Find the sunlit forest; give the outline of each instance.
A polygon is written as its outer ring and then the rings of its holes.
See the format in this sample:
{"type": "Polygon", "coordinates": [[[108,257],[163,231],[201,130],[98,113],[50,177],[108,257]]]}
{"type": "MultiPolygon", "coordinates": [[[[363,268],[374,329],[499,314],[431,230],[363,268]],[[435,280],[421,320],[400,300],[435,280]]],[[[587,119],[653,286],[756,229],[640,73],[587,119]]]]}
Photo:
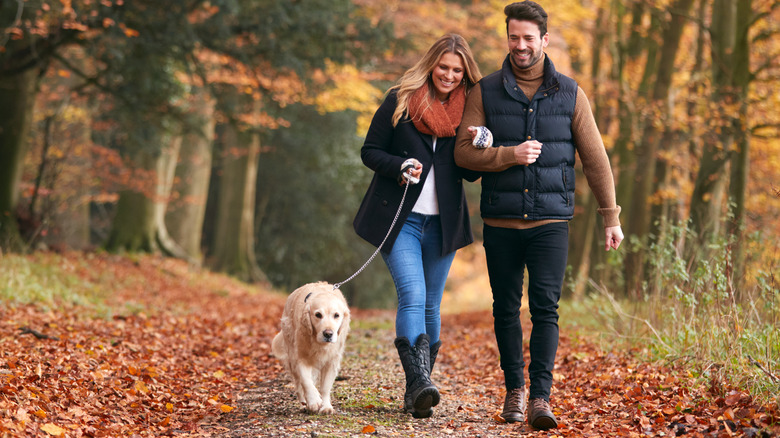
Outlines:
{"type": "MultiPolygon", "coordinates": [[[[377,1],[373,0],[203,0],[153,2],[114,0],[0,0],[0,245],[2,252],[93,250],[125,253],[157,252],[248,281],[266,281],[285,291],[312,280],[342,281],[362,265],[375,249],[355,236],[351,223],[372,174],[360,161],[360,148],[372,115],[388,90],[438,36],[451,31],[463,35],[472,47],[484,75],[497,70],[506,55],[504,2],[456,0],[377,1]]],[[[653,301],[657,297],[702,304],[713,301],[769,303],[776,324],[778,266],[780,262],[780,110],[780,3],[773,0],[565,0],[542,3],[549,13],[550,55],[559,71],[575,78],[589,97],[612,162],[626,240],[619,252],[604,253],[602,224],[584,178],[578,180],[576,217],[571,223],[570,268],[564,296],[580,298],[606,291],[618,298],[653,301]]],[[[396,295],[382,262],[376,262],[343,289],[354,306],[392,307],[396,295]]],[[[477,293],[489,304],[485,275],[479,242],[459,252],[448,289],[477,293]]],[[[468,185],[475,236],[480,239],[479,184],[468,185]]]]}

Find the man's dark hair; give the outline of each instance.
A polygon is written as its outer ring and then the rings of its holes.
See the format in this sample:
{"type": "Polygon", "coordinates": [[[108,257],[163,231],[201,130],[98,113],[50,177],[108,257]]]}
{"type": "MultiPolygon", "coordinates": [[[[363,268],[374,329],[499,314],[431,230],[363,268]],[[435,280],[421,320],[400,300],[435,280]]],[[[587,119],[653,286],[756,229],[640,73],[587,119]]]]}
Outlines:
{"type": "Polygon", "coordinates": [[[507,5],[504,10],[506,17],[507,33],[508,31],[508,24],[511,19],[514,19],[522,21],[530,21],[536,23],[540,30],[540,35],[543,36],[547,33],[547,20],[548,16],[545,10],[537,3],[530,0],[519,2],[517,2],[507,5]]]}

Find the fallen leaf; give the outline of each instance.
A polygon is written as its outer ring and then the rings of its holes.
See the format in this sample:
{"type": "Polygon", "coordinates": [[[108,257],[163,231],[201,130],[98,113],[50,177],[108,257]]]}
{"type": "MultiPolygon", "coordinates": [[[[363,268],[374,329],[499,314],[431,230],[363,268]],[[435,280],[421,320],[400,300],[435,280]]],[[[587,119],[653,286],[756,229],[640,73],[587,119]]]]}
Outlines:
{"type": "Polygon", "coordinates": [[[364,426],[361,432],[361,433],[368,434],[372,434],[376,432],[376,430],[373,426],[369,425],[365,425],[367,426],[364,426]]]}
{"type": "Polygon", "coordinates": [[[725,404],[728,406],[733,406],[738,403],[742,395],[742,394],[738,392],[734,392],[726,396],[725,400],[725,404]]]}
{"type": "Polygon", "coordinates": [[[65,429],[59,427],[51,423],[48,423],[42,426],[41,425],[41,430],[52,436],[60,436],[64,434],[65,430],[65,429]]]}
{"type": "Polygon", "coordinates": [[[149,390],[147,386],[143,381],[140,380],[135,382],[135,389],[140,392],[146,394],[150,391],[149,390]]]}

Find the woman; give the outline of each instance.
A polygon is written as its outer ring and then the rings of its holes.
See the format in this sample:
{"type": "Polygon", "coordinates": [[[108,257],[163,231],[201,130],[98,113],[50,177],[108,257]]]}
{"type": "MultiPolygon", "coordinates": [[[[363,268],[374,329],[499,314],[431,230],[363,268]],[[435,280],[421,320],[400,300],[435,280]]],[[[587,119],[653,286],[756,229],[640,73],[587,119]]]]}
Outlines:
{"type": "Polygon", "coordinates": [[[482,78],[466,40],[455,34],[447,34],[437,40],[420,61],[403,75],[397,85],[391,88],[386,99],[375,113],[361,152],[362,160],[375,174],[355,219],[354,226],[358,235],[378,247],[390,228],[404,193],[407,173],[420,182],[410,186],[396,225],[382,248],[382,255],[395,284],[398,297],[395,344],[406,376],[404,409],[418,419],[432,416],[432,407],[439,403],[439,391],[429,378],[440,346],[440,305],[446,279],[456,250],[473,242],[462,179],[475,180],[477,175],[455,166],[453,155],[456,131],[461,119],[467,92],[482,78]]]}

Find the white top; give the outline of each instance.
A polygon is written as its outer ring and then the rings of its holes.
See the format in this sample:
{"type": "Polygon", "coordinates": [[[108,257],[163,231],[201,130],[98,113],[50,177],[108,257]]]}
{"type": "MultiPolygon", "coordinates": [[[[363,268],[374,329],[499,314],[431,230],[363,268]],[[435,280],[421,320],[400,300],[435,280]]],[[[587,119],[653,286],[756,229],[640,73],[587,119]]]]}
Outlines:
{"type": "MultiPolygon", "coordinates": [[[[439,211],[438,200],[436,194],[434,167],[432,160],[430,170],[423,184],[423,187],[421,193],[412,210],[413,212],[426,215],[438,215],[439,211]]],[[[432,139],[432,148],[435,153],[437,142],[437,137],[434,135],[432,139]]]]}

